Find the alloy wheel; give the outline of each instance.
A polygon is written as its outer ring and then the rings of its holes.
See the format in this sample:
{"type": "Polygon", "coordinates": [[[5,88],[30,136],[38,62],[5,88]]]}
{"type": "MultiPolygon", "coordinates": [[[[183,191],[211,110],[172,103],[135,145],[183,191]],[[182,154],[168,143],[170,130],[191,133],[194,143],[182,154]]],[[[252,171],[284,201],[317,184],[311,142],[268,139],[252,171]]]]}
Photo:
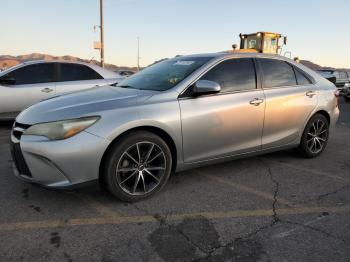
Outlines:
{"type": "Polygon", "coordinates": [[[328,125],[321,119],[316,119],[312,124],[307,134],[307,146],[310,151],[311,152],[315,154],[316,154],[322,151],[327,141],[328,137],[328,125]]]}
{"type": "Polygon", "coordinates": [[[122,190],[128,194],[133,195],[144,195],[149,193],[158,187],[166,170],[166,158],[162,149],[156,143],[145,141],[143,142],[139,142],[131,146],[126,150],[124,151],[119,160],[117,165],[116,172],[117,183],[122,190]]]}

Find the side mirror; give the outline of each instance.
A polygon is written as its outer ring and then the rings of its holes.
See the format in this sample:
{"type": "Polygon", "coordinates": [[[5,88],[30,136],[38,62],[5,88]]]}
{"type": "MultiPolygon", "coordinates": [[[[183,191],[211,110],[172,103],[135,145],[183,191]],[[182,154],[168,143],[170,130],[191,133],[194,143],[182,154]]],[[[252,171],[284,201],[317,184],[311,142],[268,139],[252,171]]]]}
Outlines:
{"type": "Polygon", "coordinates": [[[13,85],[17,82],[16,81],[14,77],[6,76],[6,75],[0,78],[0,84],[9,85],[13,85]]]}
{"type": "Polygon", "coordinates": [[[194,96],[195,95],[201,95],[206,94],[217,93],[221,91],[221,87],[220,86],[217,82],[206,80],[199,80],[194,84],[193,89],[194,96]]]}
{"type": "Polygon", "coordinates": [[[284,45],[288,44],[287,43],[287,36],[284,36],[284,45]]]}

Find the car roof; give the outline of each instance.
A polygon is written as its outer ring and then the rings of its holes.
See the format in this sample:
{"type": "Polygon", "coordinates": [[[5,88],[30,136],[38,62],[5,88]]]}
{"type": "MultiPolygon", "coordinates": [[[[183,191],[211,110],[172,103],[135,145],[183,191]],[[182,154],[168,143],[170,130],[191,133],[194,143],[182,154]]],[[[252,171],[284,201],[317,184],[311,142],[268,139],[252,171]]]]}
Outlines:
{"type": "Polygon", "coordinates": [[[91,64],[83,62],[77,61],[71,61],[56,59],[54,60],[34,60],[26,61],[22,62],[22,64],[29,65],[33,64],[46,63],[64,63],[77,64],[81,64],[90,66],[91,64]]]}
{"type": "Polygon", "coordinates": [[[256,53],[248,52],[244,52],[226,51],[222,51],[224,52],[212,53],[206,53],[189,55],[179,56],[172,59],[179,59],[195,57],[205,57],[216,58],[235,57],[251,57],[270,58],[276,58],[284,60],[288,60],[293,61],[293,60],[286,57],[275,54],[256,53]]]}
{"type": "Polygon", "coordinates": [[[31,65],[45,63],[59,63],[76,64],[88,66],[97,72],[105,79],[111,79],[120,78],[121,76],[117,73],[107,69],[101,67],[92,63],[88,63],[77,61],[56,60],[34,60],[32,61],[26,61],[19,64],[11,68],[8,69],[11,70],[11,71],[20,67],[26,66],[27,65],[31,65]]]}

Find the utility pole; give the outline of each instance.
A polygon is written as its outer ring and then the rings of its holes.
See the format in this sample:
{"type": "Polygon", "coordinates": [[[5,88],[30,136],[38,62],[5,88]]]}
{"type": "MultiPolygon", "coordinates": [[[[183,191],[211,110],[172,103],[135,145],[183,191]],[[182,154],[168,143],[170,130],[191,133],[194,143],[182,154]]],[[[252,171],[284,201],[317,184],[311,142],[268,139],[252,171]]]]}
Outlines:
{"type": "Polygon", "coordinates": [[[140,63],[139,48],[139,41],[140,39],[138,35],[137,40],[137,67],[139,72],[140,70],[140,63]]]}
{"type": "Polygon", "coordinates": [[[100,0],[100,41],[101,47],[100,51],[101,59],[101,67],[104,67],[104,30],[103,7],[103,0],[100,0]]]}

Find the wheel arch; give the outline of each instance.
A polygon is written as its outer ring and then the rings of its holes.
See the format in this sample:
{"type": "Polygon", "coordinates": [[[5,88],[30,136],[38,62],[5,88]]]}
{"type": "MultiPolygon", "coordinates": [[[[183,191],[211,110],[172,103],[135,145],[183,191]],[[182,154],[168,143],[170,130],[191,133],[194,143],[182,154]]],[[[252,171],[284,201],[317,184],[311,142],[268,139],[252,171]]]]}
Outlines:
{"type": "Polygon", "coordinates": [[[317,114],[321,114],[322,115],[327,119],[329,125],[331,123],[330,118],[330,114],[325,110],[321,110],[323,109],[316,111],[309,119],[309,120],[314,116],[317,114]]]}
{"type": "Polygon", "coordinates": [[[102,175],[103,171],[102,168],[107,155],[115,144],[128,134],[132,132],[139,131],[147,131],[159,136],[161,138],[162,138],[169,147],[171,153],[172,161],[172,169],[171,167],[172,172],[175,172],[177,164],[177,148],[175,143],[173,139],[169,134],[169,133],[162,129],[158,127],[147,125],[143,126],[140,126],[131,128],[123,132],[113,139],[103,154],[102,158],[100,162],[99,171],[99,179],[100,183],[103,183],[102,175]]]}
{"type": "Polygon", "coordinates": [[[310,115],[306,120],[304,123],[299,135],[298,140],[297,140],[299,145],[300,144],[303,133],[308,123],[315,115],[319,114],[323,115],[327,120],[329,125],[331,123],[330,114],[324,109],[319,109],[310,114],[310,115]]]}

